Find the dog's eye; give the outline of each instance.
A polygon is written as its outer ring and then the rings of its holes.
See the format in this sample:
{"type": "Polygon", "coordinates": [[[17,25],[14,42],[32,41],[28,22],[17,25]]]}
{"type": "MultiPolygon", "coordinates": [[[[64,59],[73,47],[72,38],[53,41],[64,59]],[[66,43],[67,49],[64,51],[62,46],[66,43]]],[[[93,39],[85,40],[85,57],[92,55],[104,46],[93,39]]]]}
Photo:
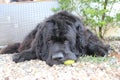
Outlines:
{"type": "Polygon", "coordinates": [[[50,40],[46,43],[51,44],[52,42],[52,40],[50,40]]]}
{"type": "Polygon", "coordinates": [[[51,39],[49,37],[47,40],[48,43],[51,43],[51,39]]]}
{"type": "Polygon", "coordinates": [[[67,38],[65,37],[62,38],[64,39],[62,40],[67,41],[67,38]]]}
{"type": "Polygon", "coordinates": [[[69,42],[70,41],[66,40],[65,39],[64,44],[68,44],[69,42]]]}

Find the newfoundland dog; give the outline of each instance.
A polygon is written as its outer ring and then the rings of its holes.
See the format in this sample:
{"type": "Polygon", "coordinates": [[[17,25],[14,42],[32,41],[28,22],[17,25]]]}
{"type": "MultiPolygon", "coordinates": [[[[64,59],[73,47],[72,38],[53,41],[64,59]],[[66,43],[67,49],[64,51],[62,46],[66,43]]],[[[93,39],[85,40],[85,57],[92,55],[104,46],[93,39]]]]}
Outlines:
{"type": "Polygon", "coordinates": [[[45,61],[46,61],[47,64],[51,66],[55,64],[62,64],[67,60],[74,60],[76,61],[79,57],[80,56],[90,55],[95,56],[103,56],[108,54],[108,46],[103,44],[98,37],[89,30],[84,27],[80,19],[77,17],[71,14],[66,11],[61,11],[49,17],[44,21],[38,24],[37,27],[28,34],[22,43],[16,43],[5,48],[1,53],[12,53],[16,52],[18,53],[13,56],[13,61],[16,62],[16,63],[26,61],[24,60],[39,59],[45,61]]]}

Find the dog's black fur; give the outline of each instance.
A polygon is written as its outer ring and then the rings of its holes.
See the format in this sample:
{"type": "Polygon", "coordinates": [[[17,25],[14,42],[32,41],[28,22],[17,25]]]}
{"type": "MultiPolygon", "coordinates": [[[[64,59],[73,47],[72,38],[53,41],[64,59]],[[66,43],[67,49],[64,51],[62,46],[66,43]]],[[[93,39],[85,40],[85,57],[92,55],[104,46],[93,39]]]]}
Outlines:
{"type": "MultiPolygon", "coordinates": [[[[48,18],[43,22],[38,24],[36,28],[32,31],[28,35],[20,45],[21,46],[17,46],[16,51],[15,50],[13,51],[15,52],[19,52],[19,53],[14,55],[13,57],[13,61],[18,62],[22,62],[26,60],[37,59],[39,59],[45,61],[48,65],[61,64],[66,60],[70,59],[75,60],[77,60],[79,56],[89,55],[96,56],[103,56],[108,54],[108,47],[101,42],[98,37],[89,30],[84,27],[80,19],[77,17],[65,11],[61,11],[53,15],[48,18]]],[[[11,51],[3,50],[2,53],[10,52],[11,51]]],[[[10,48],[8,50],[13,50],[14,48],[11,49],[10,46],[6,48],[10,48]]],[[[11,45],[12,48],[14,45],[11,45]]]]}

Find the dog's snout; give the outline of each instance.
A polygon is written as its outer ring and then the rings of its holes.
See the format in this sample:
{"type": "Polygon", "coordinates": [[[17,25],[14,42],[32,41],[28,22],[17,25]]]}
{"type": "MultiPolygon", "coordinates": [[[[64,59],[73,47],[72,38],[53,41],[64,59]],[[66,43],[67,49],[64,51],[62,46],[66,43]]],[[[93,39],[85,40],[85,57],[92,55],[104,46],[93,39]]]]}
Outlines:
{"type": "Polygon", "coordinates": [[[58,53],[53,55],[52,58],[54,60],[63,60],[64,58],[64,56],[62,52],[60,52],[58,53]]]}

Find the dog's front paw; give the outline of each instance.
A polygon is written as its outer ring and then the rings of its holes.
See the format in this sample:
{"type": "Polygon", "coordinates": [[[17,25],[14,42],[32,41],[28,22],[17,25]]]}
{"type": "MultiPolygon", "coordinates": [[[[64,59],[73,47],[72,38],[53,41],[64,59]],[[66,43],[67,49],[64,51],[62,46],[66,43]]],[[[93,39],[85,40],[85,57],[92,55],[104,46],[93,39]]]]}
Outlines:
{"type": "Polygon", "coordinates": [[[14,55],[13,56],[12,58],[15,63],[16,61],[16,63],[25,61],[24,56],[23,58],[22,54],[18,53],[14,55]]]}

